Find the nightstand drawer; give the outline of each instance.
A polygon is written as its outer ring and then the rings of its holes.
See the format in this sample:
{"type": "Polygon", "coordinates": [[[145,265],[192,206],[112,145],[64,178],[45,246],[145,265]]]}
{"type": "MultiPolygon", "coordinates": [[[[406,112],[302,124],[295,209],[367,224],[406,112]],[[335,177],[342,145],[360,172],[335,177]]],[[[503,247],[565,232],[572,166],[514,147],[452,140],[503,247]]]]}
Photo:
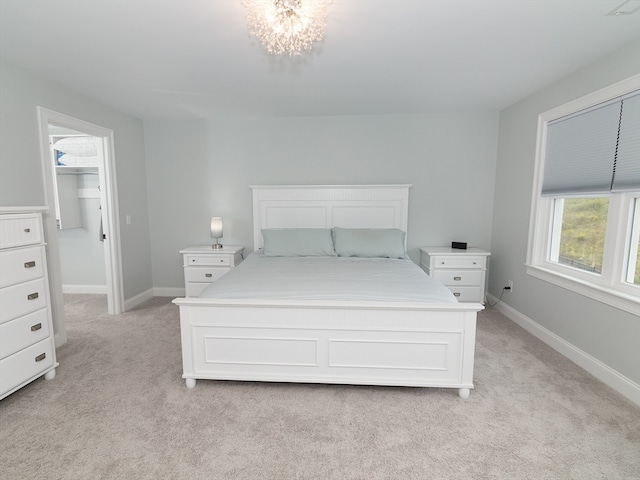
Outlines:
{"type": "Polygon", "coordinates": [[[224,275],[230,271],[230,268],[208,267],[186,267],[185,270],[185,279],[187,283],[194,282],[212,282],[216,280],[224,275]]]}
{"type": "Polygon", "coordinates": [[[485,264],[485,257],[481,256],[440,256],[432,257],[430,268],[466,268],[471,269],[478,268],[483,268],[485,264]]]}
{"type": "Polygon", "coordinates": [[[476,302],[480,303],[484,301],[483,294],[480,287],[465,287],[447,286],[452,292],[459,302],[476,302]]]}
{"type": "Polygon", "coordinates": [[[183,260],[185,284],[185,295],[188,297],[199,296],[202,291],[209,285],[219,279],[230,271],[242,261],[244,248],[241,246],[225,246],[219,249],[213,249],[209,246],[194,246],[186,248],[180,251],[183,256],[183,260]]]}
{"type": "Polygon", "coordinates": [[[185,255],[185,266],[198,265],[205,265],[228,266],[232,265],[233,256],[224,254],[216,254],[214,255],[185,255]]]}
{"type": "Polygon", "coordinates": [[[459,302],[474,302],[483,303],[486,289],[486,272],[488,260],[490,253],[475,247],[463,250],[439,246],[420,247],[420,266],[428,274],[443,284],[452,291],[459,302]]]}
{"type": "Polygon", "coordinates": [[[483,278],[484,272],[480,270],[459,271],[451,270],[434,270],[432,276],[442,283],[448,286],[455,286],[459,285],[464,286],[480,286],[483,278]]]}

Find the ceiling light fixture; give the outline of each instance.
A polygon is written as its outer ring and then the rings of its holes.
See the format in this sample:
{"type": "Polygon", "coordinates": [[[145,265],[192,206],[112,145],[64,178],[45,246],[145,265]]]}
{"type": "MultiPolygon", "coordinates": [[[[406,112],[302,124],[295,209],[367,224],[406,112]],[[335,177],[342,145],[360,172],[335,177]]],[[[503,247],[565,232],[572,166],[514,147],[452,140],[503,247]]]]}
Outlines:
{"type": "Polygon", "coordinates": [[[256,37],[266,48],[269,53],[276,55],[286,54],[290,56],[299,55],[304,51],[310,51],[315,43],[323,39],[327,13],[328,0],[246,0],[244,3],[247,15],[249,30],[250,34],[256,37]]]}

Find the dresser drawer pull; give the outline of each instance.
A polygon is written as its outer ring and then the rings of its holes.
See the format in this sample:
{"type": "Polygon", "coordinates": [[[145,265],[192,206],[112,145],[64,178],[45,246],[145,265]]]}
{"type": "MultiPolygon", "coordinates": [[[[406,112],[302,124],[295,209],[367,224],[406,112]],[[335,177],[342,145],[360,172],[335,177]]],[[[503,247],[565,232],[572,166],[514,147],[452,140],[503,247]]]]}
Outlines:
{"type": "Polygon", "coordinates": [[[39,297],[39,293],[37,292],[33,293],[32,293],[28,295],[27,294],[27,299],[30,300],[34,300],[38,298],[39,297]]]}
{"type": "Polygon", "coordinates": [[[40,323],[33,325],[30,328],[31,331],[34,332],[40,330],[42,328],[42,324],[40,323]]]}
{"type": "Polygon", "coordinates": [[[212,277],[212,274],[211,273],[207,273],[206,272],[205,277],[210,278],[212,277]]]}
{"type": "Polygon", "coordinates": [[[30,228],[25,228],[24,231],[26,233],[30,233],[31,229],[30,231],[30,228]]]}
{"type": "Polygon", "coordinates": [[[39,362],[45,359],[46,357],[46,353],[43,353],[35,357],[35,361],[38,362],[39,362]]]}
{"type": "Polygon", "coordinates": [[[453,292],[453,295],[456,297],[460,297],[461,295],[461,293],[459,292],[453,292]]]}
{"type": "Polygon", "coordinates": [[[29,261],[24,263],[24,268],[32,268],[36,266],[36,261],[29,261]]]}
{"type": "Polygon", "coordinates": [[[459,276],[455,276],[453,279],[456,281],[460,281],[462,278],[459,276]]]}

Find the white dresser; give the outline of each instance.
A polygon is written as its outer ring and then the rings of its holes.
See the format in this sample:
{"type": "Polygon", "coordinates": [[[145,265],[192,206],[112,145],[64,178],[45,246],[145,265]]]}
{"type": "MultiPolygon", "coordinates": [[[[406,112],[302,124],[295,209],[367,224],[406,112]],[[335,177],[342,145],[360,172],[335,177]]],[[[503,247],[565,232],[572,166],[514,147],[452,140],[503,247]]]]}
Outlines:
{"type": "Polygon", "coordinates": [[[469,302],[484,303],[486,288],[486,280],[487,260],[491,253],[478,248],[456,249],[448,247],[421,247],[421,266],[427,274],[435,278],[448,287],[460,302],[469,302]]]}
{"type": "Polygon", "coordinates": [[[194,246],[186,248],[180,251],[183,256],[184,263],[185,289],[185,297],[191,297],[198,296],[207,286],[228,272],[242,261],[243,257],[243,246],[225,246],[220,249],[214,249],[209,245],[205,246],[194,246]]]}
{"type": "Polygon", "coordinates": [[[41,213],[0,213],[0,400],[43,375],[49,380],[55,377],[56,360],[44,240],[41,213]]]}

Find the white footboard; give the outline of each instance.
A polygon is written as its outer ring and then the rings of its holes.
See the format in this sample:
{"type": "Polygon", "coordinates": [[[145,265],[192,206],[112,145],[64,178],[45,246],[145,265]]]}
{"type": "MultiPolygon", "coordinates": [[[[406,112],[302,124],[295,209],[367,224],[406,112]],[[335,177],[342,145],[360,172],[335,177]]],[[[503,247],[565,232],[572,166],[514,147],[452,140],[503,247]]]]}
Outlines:
{"type": "Polygon", "coordinates": [[[321,302],[280,302],[248,301],[234,302],[195,298],[173,300],[180,308],[183,372],[188,387],[193,388],[197,379],[351,384],[457,388],[461,397],[467,398],[473,383],[476,319],[477,312],[484,307],[480,304],[428,304],[420,307],[369,303],[365,305],[339,304],[325,304],[321,302]]]}

